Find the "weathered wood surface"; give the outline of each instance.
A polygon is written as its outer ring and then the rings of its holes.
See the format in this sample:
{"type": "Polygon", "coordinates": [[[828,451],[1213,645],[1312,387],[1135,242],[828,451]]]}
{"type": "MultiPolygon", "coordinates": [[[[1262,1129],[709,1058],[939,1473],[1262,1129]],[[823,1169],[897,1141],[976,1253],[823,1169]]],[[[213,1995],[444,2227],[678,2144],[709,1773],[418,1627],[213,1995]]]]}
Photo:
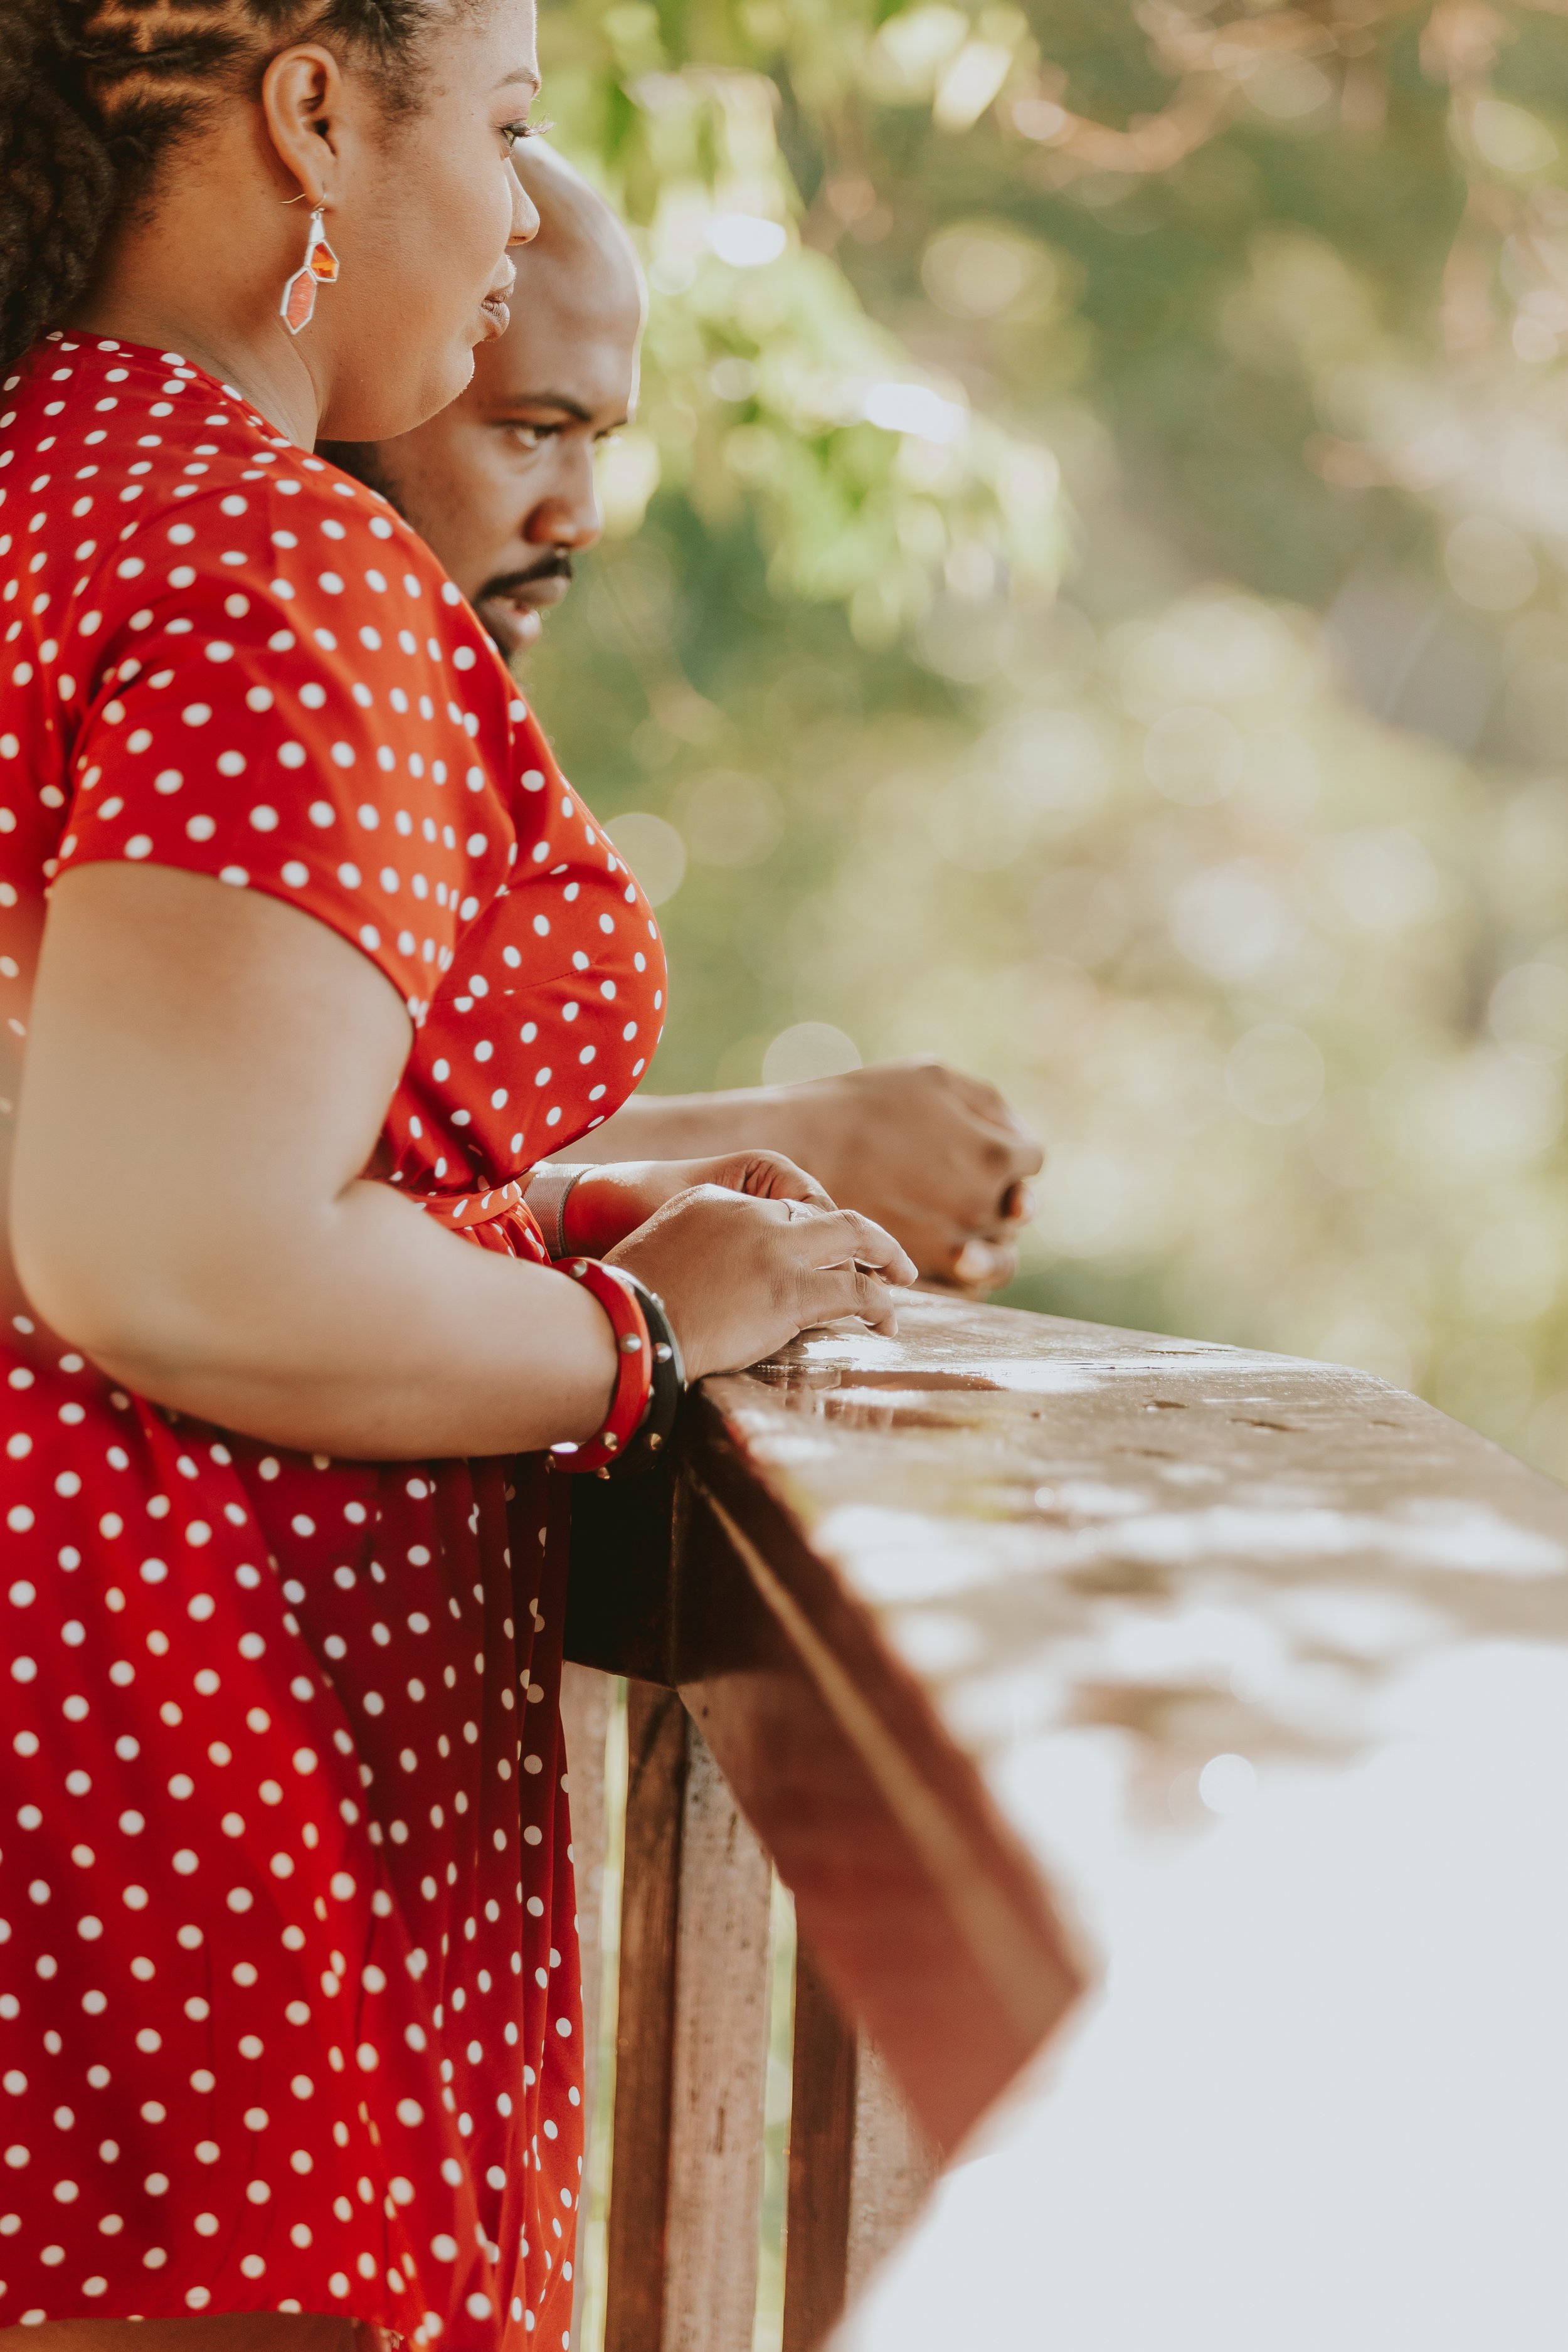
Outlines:
{"type": "MultiPolygon", "coordinates": [[[[796,1894],[801,1928],[844,2005],[870,2027],[918,2113],[950,2145],[980,2078],[948,2053],[999,2042],[961,1954],[875,1925],[882,1886],[826,1854],[886,1765],[881,1735],[952,1820],[975,1823],[994,1898],[1014,1853],[1067,1909],[1098,1994],[1033,2062],[841,2331],[844,2352],[944,2352],[955,2343],[1138,2352],[1154,2340],[1224,2352],[1373,2352],[1394,2342],[1448,2352],[1568,2341],[1568,1494],[1426,1406],[1360,1372],[921,1299],[905,1307],[900,1339],[816,1339],[761,1372],[709,1385],[689,1454],[694,1530],[711,1494],[727,1517],[711,1538],[781,1629],[767,1665],[710,1647],[698,1670],[709,1738],[796,1894]],[[841,1740],[770,1769],[784,1674],[815,1683],[841,1740]]],[[[724,1577],[711,1567],[689,1591],[683,1640],[705,1637],[724,1577]]],[[[935,1880],[956,1861],[918,1832],[912,1803],[902,1812],[935,1880]]]]}
{"type": "MultiPolygon", "coordinates": [[[[839,2331],[844,2352],[950,2352],[954,2344],[1141,2352],[1152,2341],[1221,2352],[1384,2352],[1394,2342],[1445,2352],[1568,2342],[1568,1494],[1432,1410],[1357,1371],[915,1297],[896,1339],[823,1335],[750,1374],[708,1383],[688,1410],[664,1614],[617,1552],[643,1669],[681,1687],[721,1769],[795,1896],[801,1937],[836,2001],[868,2032],[930,2139],[963,2154],[839,2331]]],[[[603,1656],[619,1639],[612,1605],[595,1609],[591,1542],[576,1602],[603,1656]]]]}

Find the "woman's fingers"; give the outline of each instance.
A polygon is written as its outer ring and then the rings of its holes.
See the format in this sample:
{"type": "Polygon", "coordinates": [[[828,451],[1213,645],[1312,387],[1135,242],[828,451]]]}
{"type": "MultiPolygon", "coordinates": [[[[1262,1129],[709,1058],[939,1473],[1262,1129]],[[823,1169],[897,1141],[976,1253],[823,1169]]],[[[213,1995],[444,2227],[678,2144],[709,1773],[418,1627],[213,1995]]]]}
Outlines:
{"type": "Polygon", "coordinates": [[[732,1188],[757,1197],[802,1202],[819,1209],[831,1211],[835,1205],[830,1196],[817,1180],[781,1152],[759,1151],[745,1155],[736,1165],[732,1188]]]}
{"type": "Polygon", "coordinates": [[[692,1377],[758,1361],[805,1328],[847,1316],[858,1316],[880,1332],[895,1329],[893,1293],[915,1279],[916,1268],[898,1242],[869,1217],[795,1197],[751,1198],[710,1178],[665,1202],[646,1225],[610,1253],[610,1262],[625,1264],[664,1297],[692,1377]]]}
{"type": "Polygon", "coordinates": [[[895,1293],[879,1276],[853,1265],[839,1265],[812,1270],[802,1298],[800,1329],[854,1317],[884,1336],[894,1336],[898,1328],[895,1293]]]}
{"type": "Polygon", "coordinates": [[[856,1269],[853,1277],[855,1302],[847,1311],[858,1316],[872,1329],[883,1336],[895,1336],[898,1329],[896,1296],[882,1280],[860,1269],[856,1269]]]}
{"type": "Polygon", "coordinates": [[[889,1337],[898,1329],[894,1291],[914,1281],[918,1269],[900,1245],[874,1221],[852,1212],[837,1211],[798,1223],[802,1241],[808,1254],[802,1267],[797,1311],[799,1328],[852,1315],[889,1337]]]}
{"type": "Polygon", "coordinates": [[[917,1279],[917,1266],[900,1243],[879,1224],[857,1212],[834,1209],[816,1219],[809,1245],[813,1261],[821,1267],[846,1263],[880,1272],[886,1280],[903,1287],[917,1279]]]}

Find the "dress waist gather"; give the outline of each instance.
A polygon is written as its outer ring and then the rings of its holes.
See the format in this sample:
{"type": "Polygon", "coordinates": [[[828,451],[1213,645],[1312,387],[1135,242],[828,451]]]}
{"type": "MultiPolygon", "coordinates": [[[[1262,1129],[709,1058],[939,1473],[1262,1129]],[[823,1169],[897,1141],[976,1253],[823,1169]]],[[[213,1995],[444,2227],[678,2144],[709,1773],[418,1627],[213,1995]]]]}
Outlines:
{"type": "Polygon", "coordinates": [[[443,1224],[488,1249],[548,1265],[551,1261],[541,1224],[526,1204],[526,1192],[531,1171],[484,1192],[450,1195],[422,1194],[395,1188],[426,1213],[438,1218],[443,1224]]]}

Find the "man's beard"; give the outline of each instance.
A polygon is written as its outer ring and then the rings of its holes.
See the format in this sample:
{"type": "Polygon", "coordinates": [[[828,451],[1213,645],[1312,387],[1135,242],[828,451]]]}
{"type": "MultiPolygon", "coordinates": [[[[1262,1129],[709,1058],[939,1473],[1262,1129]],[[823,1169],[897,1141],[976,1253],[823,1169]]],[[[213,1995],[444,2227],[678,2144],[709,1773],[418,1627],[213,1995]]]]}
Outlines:
{"type": "Polygon", "coordinates": [[[552,549],[531,565],[490,577],[477,592],[472,602],[479,620],[504,660],[510,662],[524,655],[538,640],[545,606],[560,602],[574,574],[571,558],[564,550],[552,549]],[[560,583],[556,593],[535,602],[535,593],[542,585],[560,583]]]}
{"type": "Polygon", "coordinates": [[[494,577],[484,583],[477,593],[474,601],[479,606],[491,600],[506,603],[520,602],[518,592],[542,581],[560,578],[570,583],[574,576],[571,556],[564,551],[552,551],[531,567],[494,577]]]}

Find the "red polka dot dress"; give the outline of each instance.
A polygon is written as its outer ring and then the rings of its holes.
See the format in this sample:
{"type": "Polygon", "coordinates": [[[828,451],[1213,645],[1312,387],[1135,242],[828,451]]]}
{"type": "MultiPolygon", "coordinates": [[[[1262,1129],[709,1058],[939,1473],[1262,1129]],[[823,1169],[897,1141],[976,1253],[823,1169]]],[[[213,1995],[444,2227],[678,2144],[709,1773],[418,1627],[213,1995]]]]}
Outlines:
{"type": "MultiPolygon", "coordinates": [[[[0,1339],[0,2324],[267,2309],[338,2314],[483,2352],[567,2345],[582,2140],[580,2019],[565,1773],[557,1708],[569,1481],[545,1477],[539,1457],[372,1465],[292,1454],[199,1424],[121,1391],[10,1296],[0,1339]]],[[[295,903],[357,945],[400,990],[416,1031],[376,1168],[479,1245],[543,1256],[513,1178],[615,1110],[641,1076],[660,1028],[664,964],[646,901],[569,787],[479,628],[431,555],[376,495],[287,443],[241,397],[169,353],[57,334],[24,361],[0,402],[0,1120],[13,1115],[47,885],[70,865],[121,857],[178,866],[295,903]]]]}

